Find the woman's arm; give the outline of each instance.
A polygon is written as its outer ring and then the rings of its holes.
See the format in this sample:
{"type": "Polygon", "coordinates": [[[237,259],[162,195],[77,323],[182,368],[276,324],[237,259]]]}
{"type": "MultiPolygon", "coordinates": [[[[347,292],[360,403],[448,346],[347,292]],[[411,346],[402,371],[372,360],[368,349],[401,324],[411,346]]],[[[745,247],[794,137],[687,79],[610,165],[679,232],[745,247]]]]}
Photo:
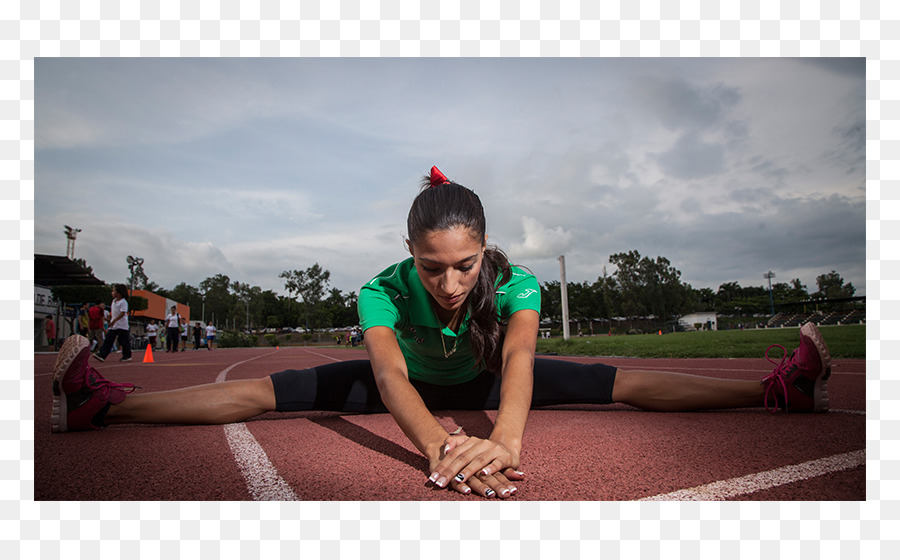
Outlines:
{"type": "MultiPolygon", "coordinates": [[[[376,382],[383,402],[403,432],[410,440],[428,459],[430,466],[435,465],[442,456],[441,448],[445,445],[449,434],[438,422],[428,410],[419,394],[409,382],[406,364],[392,329],[382,326],[376,326],[365,330],[365,341],[376,382]]],[[[448,477],[442,481],[435,479],[439,486],[447,486],[448,477]]]]}
{"type": "Polygon", "coordinates": [[[451,448],[435,470],[443,477],[460,475],[455,481],[468,484],[473,490],[481,495],[507,497],[516,490],[512,481],[523,479],[522,474],[517,472],[524,430],[531,403],[533,379],[533,365],[539,322],[538,312],[531,310],[521,310],[511,314],[502,350],[502,365],[499,409],[493,432],[488,440],[473,437],[464,442],[451,448]]]}
{"type": "Polygon", "coordinates": [[[523,435],[532,399],[534,358],[539,324],[539,314],[532,310],[521,310],[512,314],[510,318],[502,350],[502,371],[499,408],[497,418],[490,439],[504,446],[515,455],[515,465],[502,465],[494,463],[484,469],[487,475],[509,466],[518,468],[518,460],[521,449],[523,435]]]}

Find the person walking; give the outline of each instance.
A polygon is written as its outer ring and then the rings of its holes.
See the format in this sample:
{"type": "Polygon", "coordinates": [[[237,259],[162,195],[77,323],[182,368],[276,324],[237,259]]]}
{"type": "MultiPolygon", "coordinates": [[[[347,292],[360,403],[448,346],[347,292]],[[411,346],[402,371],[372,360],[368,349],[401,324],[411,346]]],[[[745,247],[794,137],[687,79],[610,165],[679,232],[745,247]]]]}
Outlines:
{"type": "Polygon", "coordinates": [[[91,306],[88,312],[89,318],[89,329],[88,338],[91,342],[91,351],[93,351],[101,346],[105,337],[104,321],[105,313],[105,303],[96,301],[95,305],[91,306]]]}
{"type": "Polygon", "coordinates": [[[132,355],[128,317],[127,287],[123,284],[115,284],[112,293],[113,300],[110,313],[109,327],[107,331],[101,349],[93,356],[101,362],[105,361],[113,348],[114,342],[118,341],[122,354],[121,362],[131,362],[132,355]]]}
{"type": "Polygon", "coordinates": [[[207,349],[211,351],[213,347],[216,337],[216,327],[211,323],[206,326],[206,335],[207,349]]]}

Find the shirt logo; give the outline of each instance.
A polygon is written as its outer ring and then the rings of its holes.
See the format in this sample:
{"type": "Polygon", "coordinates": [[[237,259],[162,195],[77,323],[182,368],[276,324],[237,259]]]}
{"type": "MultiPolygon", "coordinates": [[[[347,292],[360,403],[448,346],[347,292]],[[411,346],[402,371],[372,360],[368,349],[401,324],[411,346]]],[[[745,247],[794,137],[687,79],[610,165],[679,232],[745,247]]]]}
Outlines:
{"type": "Polygon", "coordinates": [[[537,290],[531,289],[526,289],[526,290],[518,295],[517,298],[522,299],[528,298],[529,297],[535,293],[537,293],[537,290]]]}

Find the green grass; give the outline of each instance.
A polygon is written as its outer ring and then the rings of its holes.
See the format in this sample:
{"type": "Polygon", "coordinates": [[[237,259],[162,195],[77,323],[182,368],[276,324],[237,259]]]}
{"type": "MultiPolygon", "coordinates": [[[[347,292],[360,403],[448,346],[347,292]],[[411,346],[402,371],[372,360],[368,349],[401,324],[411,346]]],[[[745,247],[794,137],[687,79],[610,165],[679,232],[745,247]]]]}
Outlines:
{"type": "MultiPolygon", "coordinates": [[[[568,342],[561,339],[538,339],[537,353],[557,353],[561,355],[614,356],[649,358],[756,358],[763,357],[767,346],[779,343],[790,352],[797,347],[799,339],[799,328],[686,332],[657,335],[626,335],[583,337],[571,337],[568,342]]],[[[821,326],[820,328],[833,358],[865,358],[865,325],[821,326]]],[[[776,349],[769,354],[773,359],[780,360],[781,352],[776,349]]]]}

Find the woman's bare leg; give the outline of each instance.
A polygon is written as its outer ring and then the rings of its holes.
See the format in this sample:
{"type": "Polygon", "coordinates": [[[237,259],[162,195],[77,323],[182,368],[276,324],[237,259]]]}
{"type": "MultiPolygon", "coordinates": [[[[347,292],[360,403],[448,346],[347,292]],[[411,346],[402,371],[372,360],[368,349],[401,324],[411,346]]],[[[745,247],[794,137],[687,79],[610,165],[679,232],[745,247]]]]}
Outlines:
{"type": "Polygon", "coordinates": [[[741,408],[763,406],[764,388],[760,381],[735,380],[667,372],[618,369],[612,393],[614,402],[628,404],[642,409],[656,411],[684,411],[708,409],[741,408]]]}
{"type": "Polygon", "coordinates": [[[271,380],[268,376],[260,379],[229,381],[222,383],[215,383],[159,392],[131,394],[120,403],[111,406],[104,419],[106,424],[135,423],[206,424],[220,424],[242,421],[262,413],[275,410],[275,395],[271,380]]]}

